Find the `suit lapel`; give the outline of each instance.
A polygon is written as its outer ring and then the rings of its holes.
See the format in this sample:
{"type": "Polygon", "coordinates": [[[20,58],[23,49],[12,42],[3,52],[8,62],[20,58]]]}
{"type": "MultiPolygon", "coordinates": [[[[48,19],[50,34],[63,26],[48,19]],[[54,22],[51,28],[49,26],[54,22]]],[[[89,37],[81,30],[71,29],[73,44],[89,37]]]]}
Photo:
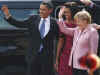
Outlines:
{"type": "MultiPolygon", "coordinates": [[[[39,15],[35,22],[36,29],[37,29],[39,34],[40,34],[39,27],[40,22],[41,18],[39,15]]],[[[49,31],[46,36],[45,37],[49,34],[49,32],[51,32],[53,28],[53,21],[50,17],[50,27],[49,31]]]]}
{"type": "Polygon", "coordinates": [[[53,23],[51,22],[53,22],[51,18],[50,19],[50,28],[48,32],[44,38],[47,37],[48,34],[52,31],[52,27],[53,23]]]}
{"type": "Polygon", "coordinates": [[[50,17],[50,29],[48,33],[51,31],[52,25],[52,19],[50,17]]]}
{"type": "Polygon", "coordinates": [[[53,19],[50,18],[50,28],[49,32],[53,30],[53,26],[54,22],[53,24],[53,19]]]}

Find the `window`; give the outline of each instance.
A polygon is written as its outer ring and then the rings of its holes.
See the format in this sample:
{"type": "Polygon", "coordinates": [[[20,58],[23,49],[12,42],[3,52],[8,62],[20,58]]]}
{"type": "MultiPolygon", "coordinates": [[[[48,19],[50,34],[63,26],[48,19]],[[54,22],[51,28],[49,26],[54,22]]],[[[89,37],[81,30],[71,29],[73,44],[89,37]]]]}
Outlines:
{"type": "MultiPolygon", "coordinates": [[[[10,9],[10,12],[13,17],[18,20],[24,20],[28,19],[31,15],[38,15],[38,9],[10,9]]],[[[4,20],[4,15],[0,10],[0,16],[1,14],[0,19],[0,29],[19,29],[11,25],[4,20]]]]}
{"type": "MultiPolygon", "coordinates": [[[[0,60],[1,60],[0,64],[2,64],[2,68],[0,65],[1,68],[0,71],[0,75],[2,75],[3,72],[7,74],[8,75],[25,75],[27,71],[26,67],[25,69],[26,63],[26,58],[25,58],[27,54],[28,49],[27,51],[28,41],[27,36],[28,32],[27,29],[19,28],[16,27],[11,25],[7,22],[5,21],[3,12],[0,9],[0,60]]],[[[19,20],[23,20],[27,19],[32,15],[38,15],[38,10],[40,2],[41,1],[36,1],[30,2],[32,1],[23,2],[25,1],[20,2],[16,1],[17,2],[9,1],[11,2],[7,1],[3,1],[5,0],[1,1],[0,2],[1,7],[3,5],[7,5],[11,14],[15,19],[19,20]]]]}
{"type": "MultiPolygon", "coordinates": [[[[17,49],[21,49],[22,47],[23,53],[25,48],[23,45],[25,44],[20,45],[22,44],[19,43],[24,41],[25,41],[24,33],[20,33],[25,31],[22,30],[24,29],[21,29],[9,24],[8,22],[4,20],[4,15],[1,11],[0,14],[1,14],[0,19],[0,30],[1,30],[0,34],[1,32],[0,36],[2,36],[4,40],[4,42],[2,40],[0,47],[0,53],[4,52],[2,53],[8,52],[9,53],[10,52],[11,54],[11,50],[13,53],[15,51],[16,53],[16,49],[20,52],[17,52],[17,55],[19,53],[19,55],[21,51],[17,49]],[[24,40],[21,40],[20,39],[22,38],[18,38],[16,37],[17,38],[13,37],[16,36],[20,37],[20,35],[23,35],[24,40]],[[8,38],[10,37],[13,39],[8,38]],[[4,39],[5,37],[6,39],[4,39]],[[19,40],[19,42],[17,41],[19,40]],[[6,43],[5,41],[6,40],[6,43]]],[[[38,9],[9,9],[10,12],[13,17],[18,20],[23,20],[27,19],[32,15],[38,15],[38,9]]]]}

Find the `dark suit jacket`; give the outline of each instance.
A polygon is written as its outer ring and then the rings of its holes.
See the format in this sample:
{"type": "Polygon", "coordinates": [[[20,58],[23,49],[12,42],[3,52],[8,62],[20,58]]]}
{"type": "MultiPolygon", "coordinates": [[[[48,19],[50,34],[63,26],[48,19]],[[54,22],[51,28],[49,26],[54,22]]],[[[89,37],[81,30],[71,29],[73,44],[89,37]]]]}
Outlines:
{"type": "Polygon", "coordinates": [[[99,21],[100,17],[100,5],[98,5],[94,4],[93,7],[90,7],[90,6],[86,8],[91,14],[92,15],[92,19],[94,23],[100,24],[100,19],[99,21]]]}
{"type": "Polygon", "coordinates": [[[37,54],[40,47],[40,44],[43,43],[44,47],[45,50],[49,52],[47,53],[52,56],[53,52],[54,48],[53,50],[54,46],[54,43],[53,42],[56,36],[58,37],[58,26],[55,20],[54,19],[50,19],[50,29],[48,33],[44,39],[41,39],[39,29],[38,28],[40,20],[41,19],[40,16],[38,16],[34,15],[36,16],[31,16],[28,20],[21,22],[23,21],[18,21],[11,17],[8,19],[7,20],[9,23],[17,27],[24,28],[28,28],[29,32],[29,40],[30,42],[29,47],[29,51],[31,54],[33,50],[33,54],[37,54]]]}

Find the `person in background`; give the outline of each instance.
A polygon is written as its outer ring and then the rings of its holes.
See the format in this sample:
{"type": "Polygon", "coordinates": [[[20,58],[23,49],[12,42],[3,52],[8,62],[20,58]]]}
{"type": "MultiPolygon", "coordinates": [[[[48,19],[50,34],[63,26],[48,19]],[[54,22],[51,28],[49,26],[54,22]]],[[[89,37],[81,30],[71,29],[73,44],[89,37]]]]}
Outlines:
{"type": "Polygon", "coordinates": [[[60,31],[66,35],[70,35],[70,36],[74,37],[73,40],[73,45],[72,47],[70,56],[69,61],[69,66],[72,66],[72,75],[88,75],[88,69],[86,68],[81,67],[79,63],[79,60],[80,58],[88,53],[92,53],[97,54],[98,43],[98,39],[99,37],[96,29],[92,26],[91,25],[91,16],[88,12],[84,10],[77,13],[76,13],[74,17],[75,23],[77,26],[76,28],[70,28],[67,26],[66,25],[63,20],[62,18],[62,14],[64,10],[64,8],[62,8],[59,13],[60,13],[59,18],[59,22],[58,22],[60,30],[60,31]]]}
{"type": "Polygon", "coordinates": [[[100,24],[99,18],[100,16],[99,12],[100,14],[100,5],[97,4],[90,0],[80,0],[81,3],[85,4],[86,7],[88,7],[88,9],[92,15],[93,21],[95,23],[100,24]]]}
{"type": "MultiPolygon", "coordinates": [[[[69,35],[66,35],[62,33],[60,33],[60,37],[58,42],[57,51],[56,62],[55,67],[58,73],[58,75],[72,75],[72,68],[68,65],[69,59],[70,54],[73,42],[73,37],[69,35]]],[[[76,12],[78,11],[76,5],[76,3],[74,2],[68,2],[64,4],[65,8],[64,9],[64,14],[63,12],[62,16],[64,19],[64,21],[65,25],[71,28],[77,27],[76,26],[74,23],[73,17],[76,12]]]]}
{"type": "Polygon", "coordinates": [[[40,5],[39,11],[39,15],[34,15],[30,17],[30,18],[22,22],[22,21],[15,20],[10,13],[7,6],[3,5],[2,7],[2,11],[4,12],[6,19],[7,22],[17,27],[22,28],[28,28],[29,34],[29,48],[28,50],[30,51],[27,51],[31,54],[28,56],[34,57],[32,58],[31,67],[31,75],[54,75],[53,57],[54,47],[55,46],[54,43],[55,38],[57,38],[59,34],[59,31],[58,26],[55,20],[50,17],[51,12],[52,14],[53,7],[51,3],[52,2],[42,2],[40,5]]]}

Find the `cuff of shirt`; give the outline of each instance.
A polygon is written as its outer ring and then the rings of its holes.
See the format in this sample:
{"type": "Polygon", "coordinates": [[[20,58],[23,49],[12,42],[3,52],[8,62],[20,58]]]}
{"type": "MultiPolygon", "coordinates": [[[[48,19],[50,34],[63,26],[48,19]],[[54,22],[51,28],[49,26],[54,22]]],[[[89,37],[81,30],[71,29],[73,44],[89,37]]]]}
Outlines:
{"type": "Polygon", "coordinates": [[[63,18],[59,18],[59,21],[63,21],[63,18]]]}
{"type": "Polygon", "coordinates": [[[7,18],[5,19],[9,19],[11,16],[11,15],[9,15],[5,17],[7,18]]]}

